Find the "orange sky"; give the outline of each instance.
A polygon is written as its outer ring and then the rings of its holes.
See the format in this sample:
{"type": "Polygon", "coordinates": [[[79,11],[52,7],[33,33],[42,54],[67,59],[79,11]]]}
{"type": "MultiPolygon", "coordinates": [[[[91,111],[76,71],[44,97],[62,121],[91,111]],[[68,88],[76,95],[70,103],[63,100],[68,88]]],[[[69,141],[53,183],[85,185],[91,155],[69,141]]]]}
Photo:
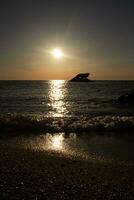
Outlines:
{"type": "Polygon", "coordinates": [[[94,66],[92,67],[75,65],[69,66],[64,64],[62,65],[49,65],[51,66],[40,65],[35,67],[32,66],[27,68],[26,66],[24,67],[13,67],[9,74],[6,69],[1,73],[0,74],[0,79],[3,80],[59,80],[57,79],[64,80],[68,80],[70,79],[78,73],[90,73],[90,78],[96,80],[121,80],[125,79],[129,80],[133,80],[134,74],[134,72],[123,69],[120,67],[117,72],[117,70],[109,67],[94,66]]]}

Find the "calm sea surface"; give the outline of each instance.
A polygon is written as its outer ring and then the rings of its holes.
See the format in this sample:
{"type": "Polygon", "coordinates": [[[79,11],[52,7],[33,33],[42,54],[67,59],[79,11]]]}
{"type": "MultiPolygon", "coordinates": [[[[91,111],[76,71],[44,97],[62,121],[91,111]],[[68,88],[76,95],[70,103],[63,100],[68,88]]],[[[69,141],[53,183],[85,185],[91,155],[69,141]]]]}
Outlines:
{"type": "Polygon", "coordinates": [[[0,113],[3,114],[7,113],[16,114],[30,115],[54,117],[81,116],[97,115],[106,114],[120,114],[124,115],[129,114],[134,114],[134,109],[117,105],[114,101],[117,98],[121,95],[125,94],[134,88],[134,81],[97,81],[89,83],[75,83],[64,81],[0,81],[0,113]]]}
{"type": "MultiPolygon", "coordinates": [[[[134,136],[133,132],[134,128],[134,107],[130,107],[126,105],[118,105],[115,101],[119,96],[125,94],[134,89],[134,81],[97,81],[89,83],[75,83],[64,81],[53,81],[0,81],[0,111],[1,119],[7,119],[2,116],[8,116],[8,121],[10,116],[23,116],[32,118],[35,117],[39,121],[46,118],[51,120],[47,122],[47,129],[49,126],[49,130],[58,130],[54,134],[50,131],[46,134],[45,129],[40,134],[27,137],[19,137],[8,140],[8,144],[14,144],[28,148],[56,150],[69,154],[95,155],[99,157],[120,159],[123,160],[134,160],[134,136]],[[127,127],[132,127],[132,131],[127,131],[127,127]],[[69,134],[64,133],[66,128],[69,130],[69,134]],[[127,133],[122,133],[125,129],[127,133]],[[109,130],[111,131],[109,135],[109,130]]],[[[23,123],[26,123],[25,119],[23,123]]]]}

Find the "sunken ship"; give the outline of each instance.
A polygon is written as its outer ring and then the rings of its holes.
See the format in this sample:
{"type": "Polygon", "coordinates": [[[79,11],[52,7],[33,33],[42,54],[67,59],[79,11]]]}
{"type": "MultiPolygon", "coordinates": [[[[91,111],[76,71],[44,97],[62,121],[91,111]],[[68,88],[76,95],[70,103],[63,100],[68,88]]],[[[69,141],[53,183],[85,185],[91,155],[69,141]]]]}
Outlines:
{"type": "Polygon", "coordinates": [[[69,81],[74,82],[92,82],[92,80],[91,80],[87,77],[91,74],[87,73],[80,73],[78,74],[73,78],[69,81]]]}

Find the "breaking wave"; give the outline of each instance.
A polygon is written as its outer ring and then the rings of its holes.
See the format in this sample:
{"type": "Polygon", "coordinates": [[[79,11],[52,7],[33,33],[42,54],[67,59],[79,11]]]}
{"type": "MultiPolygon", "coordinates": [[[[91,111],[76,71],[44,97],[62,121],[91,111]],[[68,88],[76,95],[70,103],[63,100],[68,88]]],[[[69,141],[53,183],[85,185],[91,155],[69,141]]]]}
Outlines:
{"type": "Polygon", "coordinates": [[[69,133],[73,132],[77,133],[84,132],[89,132],[94,131],[99,132],[104,131],[102,132],[112,131],[117,132],[115,131],[122,132],[134,130],[134,116],[115,116],[111,115],[99,116],[92,116],[86,117],[82,116],[78,117],[58,118],[60,117],[55,118],[39,117],[33,116],[11,115],[1,115],[0,118],[0,131],[2,135],[4,131],[5,132],[33,132],[31,133],[37,132],[41,132],[45,133],[50,132],[62,132],[69,133]]]}

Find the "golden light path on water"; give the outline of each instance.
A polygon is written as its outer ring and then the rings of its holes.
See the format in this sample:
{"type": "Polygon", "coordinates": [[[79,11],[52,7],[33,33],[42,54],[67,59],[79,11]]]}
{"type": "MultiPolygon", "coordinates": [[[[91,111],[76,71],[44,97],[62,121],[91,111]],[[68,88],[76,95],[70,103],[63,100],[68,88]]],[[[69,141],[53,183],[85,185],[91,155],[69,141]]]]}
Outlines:
{"type": "MultiPolygon", "coordinates": [[[[38,148],[44,150],[55,151],[59,151],[67,155],[71,155],[82,154],[83,157],[83,153],[77,149],[77,153],[75,149],[74,151],[73,145],[74,147],[77,139],[77,138],[75,133],[71,133],[67,136],[65,133],[61,132],[62,133],[49,133],[38,136],[36,141],[36,145],[34,145],[34,148],[38,148]]],[[[68,93],[65,80],[51,80],[53,81],[49,81],[49,89],[48,93],[49,101],[48,106],[50,107],[50,111],[49,111],[47,116],[49,117],[56,118],[62,118],[67,116],[69,112],[67,108],[68,108],[68,106],[65,100],[65,99],[68,94],[68,93]]]]}
{"type": "MultiPolygon", "coordinates": [[[[68,112],[66,107],[65,98],[66,93],[65,82],[64,80],[54,80],[49,82],[49,102],[50,100],[49,106],[51,107],[51,111],[48,114],[49,117],[64,117],[68,112]]],[[[44,138],[45,143],[44,145],[41,141],[42,145],[40,145],[44,148],[50,149],[53,150],[60,150],[62,151],[66,149],[64,143],[64,133],[53,134],[53,135],[48,133],[44,138]]]]}
{"type": "Polygon", "coordinates": [[[59,151],[64,153],[67,154],[74,154],[74,151],[72,147],[71,149],[71,144],[75,145],[75,143],[77,139],[76,134],[74,133],[70,133],[67,138],[65,135],[65,133],[57,133],[53,134],[47,133],[46,135],[42,135],[38,137],[37,136],[37,141],[35,142],[37,142],[35,146],[40,149],[45,150],[59,151]]]}
{"type": "Polygon", "coordinates": [[[69,134],[67,138],[66,138],[64,133],[56,133],[58,134],[50,135],[52,134],[47,134],[46,137],[46,147],[51,150],[57,151],[61,151],[65,153],[66,154],[70,154],[74,153],[72,149],[71,148],[70,144],[73,142],[74,144],[76,141],[76,134],[72,133],[69,134]]]}
{"type": "MultiPolygon", "coordinates": [[[[71,133],[66,137],[65,133],[56,133],[50,134],[52,133],[46,133],[48,134],[43,134],[37,137],[31,144],[32,144],[32,148],[37,149],[43,150],[58,151],[62,152],[67,155],[74,154],[72,155],[76,154],[76,152],[71,146],[72,143],[75,144],[77,138],[75,133],[71,133]]],[[[50,108],[50,110],[47,116],[49,117],[56,118],[60,118],[64,117],[68,114],[67,105],[65,98],[67,94],[67,88],[65,87],[66,81],[62,80],[54,80],[49,82],[49,93],[48,91],[49,101],[48,105],[50,108]]]]}
{"type": "MultiPolygon", "coordinates": [[[[51,111],[48,113],[48,117],[58,118],[59,117],[61,118],[66,116],[68,113],[67,104],[65,100],[67,93],[68,92],[66,86],[65,88],[66,81],[64,80],[54,80],[49,82],[49,102],[50,100],[49,106],[51,107],[51,111]]],[[[40,148],[52,150],[57,151],[61,151],[65,153],[66,154],[70,154],[74,153],[72,150],[70,145],[73,141],[74,144],[76,140],[76,134],[74,133],[70,133],[67,138],[65,135],[65,133],[57,133],[53,134],[47,133],[49,134],[44,135],[42,139],[41,141],[40,139],[40,148]]]]}
{"type": "Polygon", "coordinates": [[[72,156],[75,157],[88,158],[87,154],[80,148],[78,148],[80,140],[79,139],[75,133],[71,133],[67,135],[64,133],[46,133],[48,134],[43,134],[36,136],[35,135],[28,137],[17,137],[12,139],[11,138],[9,143],[12,145],[13,145],[13,147],[18,145],[19,149],[21,147],[32,150],[39,151],[47,151],[48,153],[55,152],[56,152],[68,157],[72,156]]]}
{"type": "Polygon", "coordinates": [[[65,81],[63,80],[52,80],[54,81],[50,81],[49,84],[50,89],[49,90],[49,97],[50,103],[47,104],[53,109],[48,113],[49,118],[50,117],[64,117],[68,112],[66,107],[65,96],[67,91],[66,90],[65,85],[65,81]]]}

